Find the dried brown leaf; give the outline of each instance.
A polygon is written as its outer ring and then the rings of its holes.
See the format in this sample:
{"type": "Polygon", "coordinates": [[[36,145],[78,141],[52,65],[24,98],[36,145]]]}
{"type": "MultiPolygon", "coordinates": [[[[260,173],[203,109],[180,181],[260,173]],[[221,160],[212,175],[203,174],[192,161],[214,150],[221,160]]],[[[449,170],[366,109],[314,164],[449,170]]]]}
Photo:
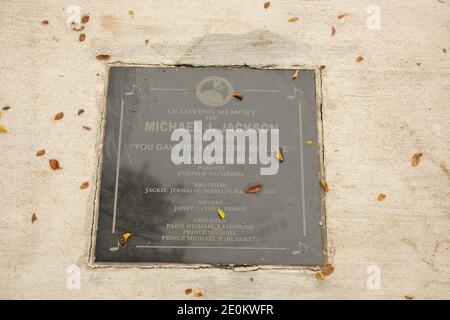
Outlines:
{"type": "Polygon", "coordinates": [[[54,120],[59,120],[63,118],[64,117],[64,113],[62,112],[57,113],[54,117],[54,120]]]}
{"type": "Polygon", "coordinates": [[[51,169],[56,170],[61,169],[59,165],[59,164],[58,160],[54,159],[50,159],[49,162],[49,166],[50,164],[51,169]]]}
{"type": "Polygon", "coordinates": [[[423,155],[423,153],[419,152],[420,153],[415,153],[411,158],[411,164],[413,167],[417,167],[419,164],[421,160],[421,158],[423,155]]]}
{"type": "Polygon", "coordinates": [[[83,126],[84,129],[88,131],[89,131],[92,129],[88,126],[83,126]]]}
{"type": "Polygon", "coordinates": [[[408,300],[412,300],[415,299],[415,296],[411,294],[405,294],[404,298],[408,300]]]}
{"type": "Polygon", "coordinates": [[[327,67],[324,65],[320,65],[319,70],[322,71],[327,67]]]}
{"type": "Polygon", "coordinates": [[[85,181],[87,182],[84,182],[80,185],[80,189],[83,190],[89,187],[89,182],[85,181]]]}
{"type": "Polygon", "coordinates": [[[322,271],[321,271],[324,276],[328,276],[330,275],[334,272],[334,268],[331,264],[327,264],[323,266],[322,271]]]}
{"type": "Polygon", "coordinates": [[[379,201],[383,201],[386,197],[386,195],[382,193],[380,193],[377,198],[379,201]]]}
{"type": "Polygon", "coordinates": [[[81,23],[82,23],[84,24],[89,22],[90,16],[88,15],[83,15],[81,19],[81,23]]]}
{"type": "Polygon", "coordinates": [[[299,17],[291,17],[293,18],[289,18],[288,21],[289,22],[291,23],[296,22],[299,20],[299,17]]]}
{"type": "Polygon", "coordinates": [[[81,33],[79,37],[79,41],[81,42],[85,40],[86,38],[86,34],[82,33],[81,33]]]}
{"type": "Polygon", "coordinates": [[[104,54],[100,54],[96,56],[96,59],[99,60],[108,60],[112,57],[110,55],[104,54]]]}
{"type": "Polygon", "coordinates": [[[84,113],[86,111],[83,109],[79,109],[77,113],[78,116],[84,113]]]}
{"type": "Polygon", "coordinates": [[[336,28],[333,26],[331,29],[331,36],[334,36],[336,33],[336,28]]]}
{"type": "Polygon", "coordinates": [[[5,111],[9,110],[10,108],[11,110],[11,106],[4,106],[2,109],[5,111]]]}
{"type": "Polygon", "coordinates": [[[358,63],[363,61],[365,59],[361,56],[359,56],[356,58],[356,62],[358,62],[358,63]]]}
{"type": "Polygon", "coordinates": [[[269,8],[271,3],[269,2],[265,2],[264,5],[264,9],[268,9],[269,8]]]}
{"type": "Polygon", "coordinates": [[[445,48],[442,49],[443,53],[447,53],[447,49],[445,48]]]}
{"type": "Polygon", "coordinates": [[[337,16],[338,19],[343,19],[345,17],[350,16],[350,14],[346,12],[344,13],[343,13],[337,16]]]}
{"type": "Polygon", "coordinates": [[[244,94],[241,92],[235,92],[231,95],[235,98],[240,101],[242,101],[244,97],[244,94]]]}
{"type": "Polygon", "coordinates": [[[39,157],[44,155],[45,153],[45,149],[40,149],[42,150],[38,150],[36,153],[36,157],[37,155],[39,157]]]}
{"type": "Polygon", "coordinates": [[[192,288],[189,288],[185,289],[185,294],[188,295],[192,293],[192,288]]]}
{"type": "Polygon", "coordinates": [[[46,25],[50,24],[49,23],[49,21],[47,20],[43,20],[42,19],[41,24],[46,25]]]}
{"type": "Polygon", "coordinates": [[[329,187],[327,182],[325,178],[322,178],[320,181],[320,185],[325,193],[327,193],[329,191],[329,187]]]}
{"type": "Polygon", "coordinates": [[[254,278],[252,277],[251,276],[249,280],[252,282],[254,281],[254,278]]]}
{"type": "Polygon", "coordinates": [[[37,220],[37,216],[36,213],[33,213],[31,218],[31,222],[33,223],[37,220]]]}
{"type": "Polygon", "coordinates": [[[251,186],[246,189],[246,193],[258,193],[262,190],[263,186],[262,184],[258,184],[251,186]]]}

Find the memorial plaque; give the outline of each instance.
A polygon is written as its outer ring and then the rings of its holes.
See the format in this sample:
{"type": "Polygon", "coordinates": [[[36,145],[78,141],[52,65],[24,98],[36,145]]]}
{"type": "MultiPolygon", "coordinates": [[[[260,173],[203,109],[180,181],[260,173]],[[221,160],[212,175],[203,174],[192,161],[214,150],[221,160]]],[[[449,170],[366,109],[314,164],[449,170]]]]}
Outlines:
{"type": "Polygon", "coordinates": [[[110,66],[107,100],[94,257],[95,262],[267,265],[321,265],[324,261],[324,245],[321,215],[320,158],[316,96],[316,82],[314,70],[254,69],[250,68],[190,67],[136,67],[110,66]]]}

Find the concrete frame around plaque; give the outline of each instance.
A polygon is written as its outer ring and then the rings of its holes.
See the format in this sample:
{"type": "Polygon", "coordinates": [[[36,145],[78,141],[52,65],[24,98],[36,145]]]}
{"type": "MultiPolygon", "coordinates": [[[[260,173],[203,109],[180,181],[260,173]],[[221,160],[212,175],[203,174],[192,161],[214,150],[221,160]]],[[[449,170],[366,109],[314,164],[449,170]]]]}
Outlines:
{"type": "Polygon", "coordinates": [[[164,67],[115,64],[107,67],[108,88],[102,125],[102,151],[99,159],[98,186],[95,199],[94,226],[90,255],[90,265],[131,265],[189,267],[225,265],[257,265],[264,268],[318,266],[326,262],[326,238],[324,196],[318,183],[324,174],[323,160],[321,109],[321,73],[317,67],[306,67],[286,69],[219,67],[164,67]],[[170,161],[171,131],[176,127],[190,127],[192,122],[201,120],[206,127],[218,128],[278,128],[285,159],[276,175],[260,176],[260,165],[225,164],[212,167],[205,165],[175,165],[170,161]],[[255,184],[262,184],[264,190],[256,194],[245,193],[246,188],[255,184]],[[220,207],[226,214],[222,220],[216,212],[220,207]],[[243,96],[242,100],[232,97],[237,91],[243,96]]]}

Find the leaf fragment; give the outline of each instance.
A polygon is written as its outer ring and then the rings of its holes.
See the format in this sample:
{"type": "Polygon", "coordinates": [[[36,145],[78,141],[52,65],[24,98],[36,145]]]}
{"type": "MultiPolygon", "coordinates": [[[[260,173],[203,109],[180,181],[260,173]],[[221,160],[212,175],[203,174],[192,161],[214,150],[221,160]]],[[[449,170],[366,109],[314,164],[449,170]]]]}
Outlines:
{"type": "Polygon", "coordinates": [[[83,15],[81,19],[81,23],[82,23],[84,24],[89,22],[90,18],[90,16],[88,15],[83,15]]]}
{"type": "Polygon", "coordinates": [[[203,295],[202,291],[201,291],[197,289],[193,291],[194,296],[197,297],[202,297],[203,295]]]}
{"type": "Polygon", "coordinates": [[[268,9],[269,8],[271,3],[268,1],[269,2],[265,2],[264,5],[264,9],[268,9]]]}
{"type": "Polygon", "coordinates": [[[188,295],[192,293],[192,288],[189,288],[185,289],[185,294],[188,295]]]}
{"type": "Polygon", "coordinates": [[[46,25],[50,24],[48,23],[50,22],[46,19],[44,20],[43,21],[42,19],[41,24],[46,25]]]}
{"type": "Polygon", "coordinates": [[[59,120],[63,118],[64,117],[64,113],[62,112],[57,113],[54,117],[54,120],[58,121],[59,120]]]}
{"type": "Polygon", "coordinates": [[[320,65],[319,70],[322,71],[327,67],[324,65],[320,65]]]}
{"type": "Polygon", "coordinates": [[[334,36],[336,33],[336,28],[333,26],[332,25],[331,32],[331,36],[334,36]]]}
{"type": "Polygon", "coordinates": [[[338,15],[337,17],[338,19],[342,19],[348,16],[350,16],[350,14],[346,12],[343,13],[338,15]]]}
{"type": "Polygon", "coordinates": [[[37,151],[36,154],[37,157],[43,156],[45,153],[45,149],[41,149],[37,151]]]}
{"type": "Polygon", "coordinates": [[[386,197],[386,195],[382,193],[380,193],[377,198],[379,202],[380,201],[383,201],[386,197]]]}
{"type": "Polygon", "coordinates": [[[6,127],[4,127],[1,123],[0,126],[0,133],[7,133],[7,131],[6,127]]]}
{"type": "Polygon", "coordinates": [[[299,17],[291,17],[293,18],[289,18],[288,21],[289,22],[291,23],[296,22],[299,20],[299,17]]]}
{"type": "Polygon", "coordinates": [[[89,187],[89,182],[85,181],[87,182],[84,182],[80,185],[80,189],[83,190],[89,187]]]}
{"type": "Polygon", "coordinates": [[[219,208],[218,207],[217,212],[219,216],[222,220],[225,218],[225,213],[223,209],[219,208]]]}
{"type": "Polygon", "coordinates": [[[412,300],[415,299],[415,296],[411,294],[405,294],[404,298],[408,300],[412,300]]]}
{"type": "Polygon", "coordinates": [[[296,80],[298,77],[300,73],[300,69],[296,69],[292,77],[293,80],[296,80]]]}
{"type": "Polygon", "coordinates": [[[84,129],[88,131],[89,131],[92,129],[88,126],[83,126],[84,129]]]}
{"type": "Polygon", "coordinates": [[[325,193],[327,193],[329,191],[329,187],[327,182],[325,178],[323,176],[320,181],[320,185],[325,193]]]}
{"type": "Polygon", "coordinates": [[[82,42],[86,39],[86,34],[85,33],[81,33],[79,37],[79,41],[82,42]]]}
{"type": "Polygon", "coordinates": [[[358,63],[363,61],[365,59],[361,56],[359,56],[356,58],[356,62],[358,62],[358,63]]]}
{"type": "Polygon", "coordinates": [[[79,109],[77,113],[78,117],[79,116],[85,112],[85,110],[83,109],[79,109]]]}
{"type": "Polygon", "coordinates": [[[125,247],[129,239],[132,235],[132,233],[128,232],[126,233],[124,233],[118,240],[118,245],[121,247],[125,247]]]}
{"type": "Polygon", "coordinates": [[[258,184],[251,186],[246,189],[246,193],[258,193],[262,190],[263,186],[262,184],[258,184]]]}
{"type": "Polygon", "coordinates": [[[106,54],[100,54],[96,56],[96,59],[101,61],[108,60],[112,57],[111,56],[106,54]]]}
{"type": "Polygon", "coordinates": [[[50,159],[49,162],[49,166],[50,164],[51,169],[56,170],[61,169],[59,165],[59,164],[58,160],[54,159],[50,159]]]}
{"type": "Polygon", "coordinates": [[[322,269],[322,273],[324,276],[328,276],[330,275],[334,272],[334,268],[331,264],[328,264],[324,265],[322,269]]]}
{"type": "Polygon", "coordinates": [[[284,158],[283,149],[281,148],[277,148],[275,152],[276,154],[276,156],[278,160],[280,163],[284,162],[284,158]]]}
{"type": "Polygon", "coordinates": [[[445,48],[442,49],[443,53],[447,53],[447,49],[445,48]]]}
{"type": "Polygon", "coordinates": [[[73,31],[77,31],[77,32],[81,31],[86,27],[73,22],[71,25],[73,26],[71,27],[73,31]]]}
{"type": "Polygon", "coordinates": [[[320,280],[324,280],[325,278],[325,276],[322,271],[319,271],[315,273],[315,275],[316,279],[320,280]]]}
{"type": "Polygon", "coordinates": [[[33,223],[37,220],[37,216],[36,213],[33,213],[31,218],[31,222],[33,223]]]}
{"type": "Polygon", "coordinates": [[[421,160],[421,158],[423,155],[423,153],[419,152],[420,153],[415,153],[411,158],[411,164],[413,167],[417,167],[419,164],[421,160]]]}
{"type": "Polygon", "coordinates": [[[9,110],[10,108],[11,110],[11,106],[7,105],[8,106],[4,106],[2,109],[5,111],[9,110]]]}
{"type": "Polygon", "coordinates": [[[231,95],[235,98],[240,101],[242,101],[244,97],[244,94],[241,92],[235,92],[231,95]]]}

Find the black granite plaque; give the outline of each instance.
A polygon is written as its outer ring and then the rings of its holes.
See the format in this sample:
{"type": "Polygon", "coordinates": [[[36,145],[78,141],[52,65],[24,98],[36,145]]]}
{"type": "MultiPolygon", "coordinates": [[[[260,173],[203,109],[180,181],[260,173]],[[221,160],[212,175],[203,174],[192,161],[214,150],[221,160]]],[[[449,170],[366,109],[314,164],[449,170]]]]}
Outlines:
{"type": "Polygon", "coordinates": [[[293,79],[294,70],[237,68],[143,67],[110,67],[101,175],[100,197],[95,248],[95,262],[221,264],[320,265],[324,261],[321,219],[321,192],[319,184],[320,163],[318,141],[315,77],[315,70],[303,70],[293,79]],[[262,156],[250,159],[253,140],[248,136],[239,147],[244,147],[244,163],[237,163],[237,152],[227,156],[230,144],[226,142],[227,131],[256,132],[258,147],[265,132],[268,142],[265,165],[262,156]],[[221,144],[219,132],[223,135],[223,155],[220,148],[215,149],[213,161],[203,158],[197,147],[204,151],[209,144],[199,132],[205,132],[209,129],[216,129],[215,146],[221,144]],[[188,153],[176,153],[186,161],[178,165],[180,158],[174,157],[173,150],[182,140],[173,140],[172,134],[179,129],[192,135],[192,150],[188,153]],[[275,129],[279,134],[279,145],[284,159],[271,139],[275,137],[275,129]],[[270,167],[272,171],[263,175],[264,169],[270,167]]]}

